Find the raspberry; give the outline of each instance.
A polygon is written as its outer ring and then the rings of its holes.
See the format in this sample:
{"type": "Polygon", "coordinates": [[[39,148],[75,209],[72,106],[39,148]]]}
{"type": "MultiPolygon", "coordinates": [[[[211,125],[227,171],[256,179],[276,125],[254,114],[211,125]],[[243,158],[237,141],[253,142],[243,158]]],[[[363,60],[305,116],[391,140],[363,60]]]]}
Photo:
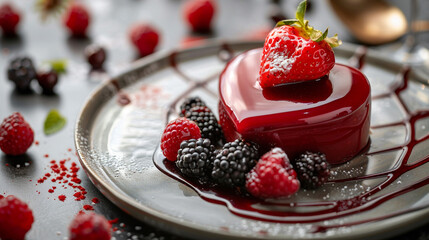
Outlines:
{"type": "Polygon", "coordinates": [[[178,118],[178,119],[171,121],[166,127],[162,135],[161,140],[161,149],[164,155],[168,160],[172,161],[176,161],[177,156],[180,145],[182,141],[192,139],[196,139],[201,138],[200,130],[195,122],[189,120],[185,118],[178,118]]]}
{"type": "Polygon", "coordinates": [[[148,24],[144,23],[140,23],[133,26],[130,30],[130,35],[129,33],[130,39],[131,41],[138,51],[141,56],[146,56],[153,53],[159,42],[159,34],[157,30],[155,28],[148,24]]]}
{"type": "Polygon", "coordinates": [[[14,10],[11,5],[10,5],[6,3],[1,6],[0,7],[0,27],[2,28],[4,36],[11,36],[16,35],[16,28],[20,21],[20,17],[19,13],[14,10]]]}
{"type": "Polygon", "coordinates": [[[70,240],[111,240],[111,226],[107,219],[100,215],[90,212],[92,213],[81,213],[76,216],[71,223],[69,228],[70,232],[70,240]]]}
{"type": "Polygon", "coordinates": [[[197,123],[197,124],[200,129],[202,137],[210,139],[213,143],[216,143],[223,138],[223,136],[222,131],[217,119],[216,118],[212,111],[207,107],[195,107],[187,111],[187,112],[185,117],[197,123]]]}
{"type": "Polygon", "coordinates": [[[4,119],[0,126],[0,148],[5,154],[12,155],[19,155],[24,154],[27,150],[32,144],[34,139],[34,133],[32,129],[28,123],[24,119],[20,113],[16,112],[4,119]]]}
{"type": "Polygon", "coordinates": [[[307,151],[302,154],[293,162],[294,168],[298,174],[298,178],[305,189],[315,189],[319,187],[325,183],[328,179],[330,175],[329,165],[327,162],[325,154],[319,153],[314,153],[307,151]]]}
{"type": "Polygon", "coordinates": [[[298,191],[301,183],[296,178],[296,173],[293,169],[285,152],[279,148],[275,148],[263,155],[256,165],[246,177],[246,188],[250,194],[256,197],[265,198],[274,198],[290,196],[298,191]]]}
{"type": "Polygon", "coordinates": [[[96,45],[89,45],[85,50],[85,55],[89,64],[91,65],[93,71],[94,70],[101,70],[103,69],[103,65],[106,59],[106,52],[104,48],[96,45]]]}
{"type": "Polygon", "coordinates": [[[78,37],[85,37],[87,29],[89,25],[90,21],[90,15],[88,11],[84,5],[74,2],[69,6],[63,18],[64,24],[70,31],[73,36],[78,37]]]}
{"type": "Polygon", "coordinates": [[[37,76],[35,68],[32,61],[29,57],[20,57],[13,59],[9,64],[7,72],[8,79],[13,82],[14,82],[17,90],[22,93],[30,92],[31,90],[30,85],[32,80],[37,78],[37,76]]]}
{"type": "Polygon", "coordinates": [[[56,72],[52,70],[44,72],[40,72],[37,74],[37,78],[38,82],[42,89],[44,94],[53,94],[54,90],[53,90],[58,81],[58,76],[57,72],[56,72]]]}
{"type": "Polygon", "coordinates": [[[32,224],[34,221],[33,214],[31,210],[28,205],[14,196],[10,195],[5,198],[0,199],[0,239],[7,240],[19,240],[24,239],[25,235],[31,228],[32,224]]]}
{"type": "Polygon", "coordinates": [[[193,0],[189,1],[185,4],[184,11],[184,16],[190,26],[194,32],[209,32],[211,29],[211,22],[214,15],[215,9],[214,3],[209,0],[193,0]]]}
{"type": "Polygon", "coordinates": [[[180,116],[185,116],[187,111],[194,107],[204,107],[206,106],[205,102],[198,97],[189,97],[184,101],[180,107],[180,116]]]}
{"type": "Polygon", "coordinates": [[[187,140],[182,142],[178,151],[176,165],[180,170],[184,174],[188,176],[195,177],[208,177],[212,169],[212,165],[211,158],[214,147],[209,139],[200,138],[199,140],[193,139],[187,140]]]}
{"type": "Polygon", "coordinates": [[[234,142],[230,142],[225,144],[221,150],[216,153],[218,154],[214,157],[213,164],[213,170],[211,174],[212,178],[218,183],[225,186],[233,188],[234,187],[240,187],[244,186],[245,179],[245,175],[254,167],[258,159],[258,152],[257,147],[253,144],[245,142],[241,140],[235,140],[234,142]]]}

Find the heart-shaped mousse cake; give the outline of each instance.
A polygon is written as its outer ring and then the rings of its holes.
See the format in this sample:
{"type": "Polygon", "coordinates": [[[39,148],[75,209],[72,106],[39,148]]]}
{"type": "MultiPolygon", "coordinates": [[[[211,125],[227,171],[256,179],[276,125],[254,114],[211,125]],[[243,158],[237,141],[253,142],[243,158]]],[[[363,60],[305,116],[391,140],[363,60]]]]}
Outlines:
{"type": "Polygon", "coordinates": [[[317,80],[266,88],[261,87],[258,80],[262,49],[254,49],[241,54],[231,61],[220,76],[219,89],[220,94],[219,109],[220,122],[227,140],[231,141],[240,138],[259,144],[263,150],[268,150],[276,146],[282,148],[292,159],[304,151],[324,152],[329,163],[338,164],[349,160],[359,152],[367,145],[369,137],[370,115],[370,85],[365,76],[357,69],[336,63],[327,76],[317,80]]]}
{"type": "Polygon", "coordinates": [[[257,49],[246,52],[233,59],[226,67],[220,77],[219,88],[220,95],[219,110],[220,122],[227,140],[232,141],[239,138],[259,144],[263,152],[279,146],[293,159],[305,151],[320,152],[325,154],[328,162],[332,164],[338,164],[349,160],[367,145],[369,138],[370,114],[370,86],[368,80],[359,70],[340,64],[335,64],[335,56],[332,48],[342,44],[336,34],[328,39],[328,29],[322,32],[310,26],[304,18],[307,2],[303,0],[298,6],[295,19],[284,20],[277,23],[276,27],[266,37],[263,49],[257,49]]]}

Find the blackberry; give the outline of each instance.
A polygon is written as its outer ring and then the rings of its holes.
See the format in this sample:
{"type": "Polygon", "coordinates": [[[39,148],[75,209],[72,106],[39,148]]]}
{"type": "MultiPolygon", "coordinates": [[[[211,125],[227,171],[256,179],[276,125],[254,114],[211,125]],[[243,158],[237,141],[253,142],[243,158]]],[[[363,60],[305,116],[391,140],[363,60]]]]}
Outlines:
{"type": "Polygon", "coordinates": [[[202,138],[206,138],[210,139],[212,143],[216,143],[223,138],[222,131],[217,119],[213,112],[207,107],[194,107],[187,111],[185,117],[192,121],[196,122],[200,130],[202,138]]]}
{"type": "Polygon", "coordinates": [[[182,104],[180,107],[180,116],[185,116],[187,111],[194,107],[205,107],[206,105],[204,101],[203,101],[198,97],[188,97],[182,104]]]}
{"type": "Polygon", "coordinates": [[[243,187],[246,179],[246,175],[256,164],[258,160],[258,150],[256,145],[239,140],[236,140],[233,142],[226,143],[213,159],[213,170],[211,174],[212,178],[218,183],[225,186],[231,187],[243,187]]]}
{"type": "Polygon", "coordinates": [[[299,181],[300,181],[303,188],[308,189],[315,189],[319,187],[325,183],[328,179],[330,175],[329,164],[327,163],[325,154],[321,153],[314,153],[307,151],[300,155],[293,163],[294,168],[297,173],[299,181]]]}
{"type": "Polygon", "coordinates": [[[209,139],[200,138],[198,139],[192,139],[183,141],[180,145],[180,149],[178,151],[176,165],[182,173],[188,176],[200,178],[203,177],[208,177],[212,168],[211,156],[213,151],[214,151],[214,147],[209,139]]]}
{"type": "Polygon", "coordinates": [[[13,59],[9,64],[7,72],[8,78],[10,80],[15,83],[16,89],[20,92],[28,92],[30,91],[30,87],[31,81],[37,77],[36,71],[32,61],[30,58],[26,57],[20,57],[13,59]]]}

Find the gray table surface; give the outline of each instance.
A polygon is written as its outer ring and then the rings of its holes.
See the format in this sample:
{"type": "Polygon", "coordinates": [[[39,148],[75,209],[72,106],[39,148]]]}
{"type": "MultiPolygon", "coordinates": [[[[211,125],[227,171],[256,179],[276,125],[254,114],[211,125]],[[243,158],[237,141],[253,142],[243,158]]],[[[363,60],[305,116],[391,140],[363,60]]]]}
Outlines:
{"type": "MultiPolygon", "coordinates": [[[[35,1],[21,0],[14,0],[13,4],[19,8],[23,18],[19,28],[19,37],[11,39],[0,37],[0,116],[1,120],[16,111],[21,112],[33,128],[38,145],[33,145],[24,156],[17,159],[0,154],[0,194],[7,195],[12,194],[29,203],[35,216],[35,221],[26,239],[65,239],[68,235],[68,227],[72,218],[86,204],[91,204],[91,199],[97,197],[101,202],[92,205],[97,213],[104,215],[108,220],[118,218],[118,222],[112,225],[118,229],[112,235],[117,239],[183,239],[179,236],[173,236],[134,219],[107,200],[90,181],[81,169],[78,175],[82,180],[82,185],[88,193],[84,201],[74,201],[72,188],[57,187],[53,194],[47,190],[56,184],[37,184],[37,179],[43,176],[48,170],[50,160],[69,158],[74,162],[78,163],[77,157],[74,153],[73,134],[75,121],[87,97],[102,81],[126,70],[130,63],[136,59],[137,55],[128,40],[128,29],[134,22],[148,21],[161,31],[161,42],[158,51],[170,51],[178,47],[185,37],[192,36],[183,20],[181,11],[184,1],[178,0],[99,0],[83,1],[91,11],[92,21],[87,39],[77,39],[71,38],[59,19],[50,19],[43,23],[34,8],[35,1]],[[43,96],[37,85],[33,86],[35,94],[21,95],[15,92],[12,83],[6,79],[6,68],[12,57],[27,55],[33,58],[36,66],[41,66],[44,61],[55,59],[68,59],[67,73],[61,77],[54,96],[43,96]],[[84,59],[83,50],[89,43],[96,43],[105,47],[108,53],[108,59],[105,65],[107,71],[106,75],[89,74],[89,66],[84,59]],[[43,132],[43,122],[50,109],[58,109],[67,119],[66,127],[56,134],[46,136],[43,132]],[[56,197],[62,193],[68,197],[65,202],[61,202],[56,197]]],[[[214,23],[214,31],[209,37],[228,39],[239,39],[251,35],[254,31],[272,26],[272,22],[269,18],[270,6],[267,1],[253,0],[219,0],[217,13],[214,23]]],[[[316,27],[323,28],[329,24],[331,33],[337,32],[345,42],[356,42],[344,26],[338,21],[325,1],[313,1],[312,7],[307,15],[316,27]]],[[[429,225],[425,225],[395,238],[396,239],[429,239],[429,225]]],[[[297,0],[283,1],[282,10],[286,15],[293,16],[297,0]]],[[[390,1],[401,7],[407,14],[409,7],[407,1],[390,1]]],[[[404,38],[390,46],[401,44],[404,38]]],[[[428,42],[427,33],[422,39],[428,42]]]]}

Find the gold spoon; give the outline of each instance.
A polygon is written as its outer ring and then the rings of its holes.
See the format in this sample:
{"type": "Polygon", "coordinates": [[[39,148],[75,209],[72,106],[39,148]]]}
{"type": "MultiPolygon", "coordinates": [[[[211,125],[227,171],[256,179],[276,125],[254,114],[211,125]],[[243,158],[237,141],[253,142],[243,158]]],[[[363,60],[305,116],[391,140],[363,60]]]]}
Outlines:
{"type": "Polygon", "coordinates": [[[406,33],[407,29],[407,21],[402,11],[396,7],[389,4],[382,0],[330,0],[330,3],[333,9],[338,16],[356,38],[363,43],[375,45],[390,42],[397,39],[406,33]]]}

